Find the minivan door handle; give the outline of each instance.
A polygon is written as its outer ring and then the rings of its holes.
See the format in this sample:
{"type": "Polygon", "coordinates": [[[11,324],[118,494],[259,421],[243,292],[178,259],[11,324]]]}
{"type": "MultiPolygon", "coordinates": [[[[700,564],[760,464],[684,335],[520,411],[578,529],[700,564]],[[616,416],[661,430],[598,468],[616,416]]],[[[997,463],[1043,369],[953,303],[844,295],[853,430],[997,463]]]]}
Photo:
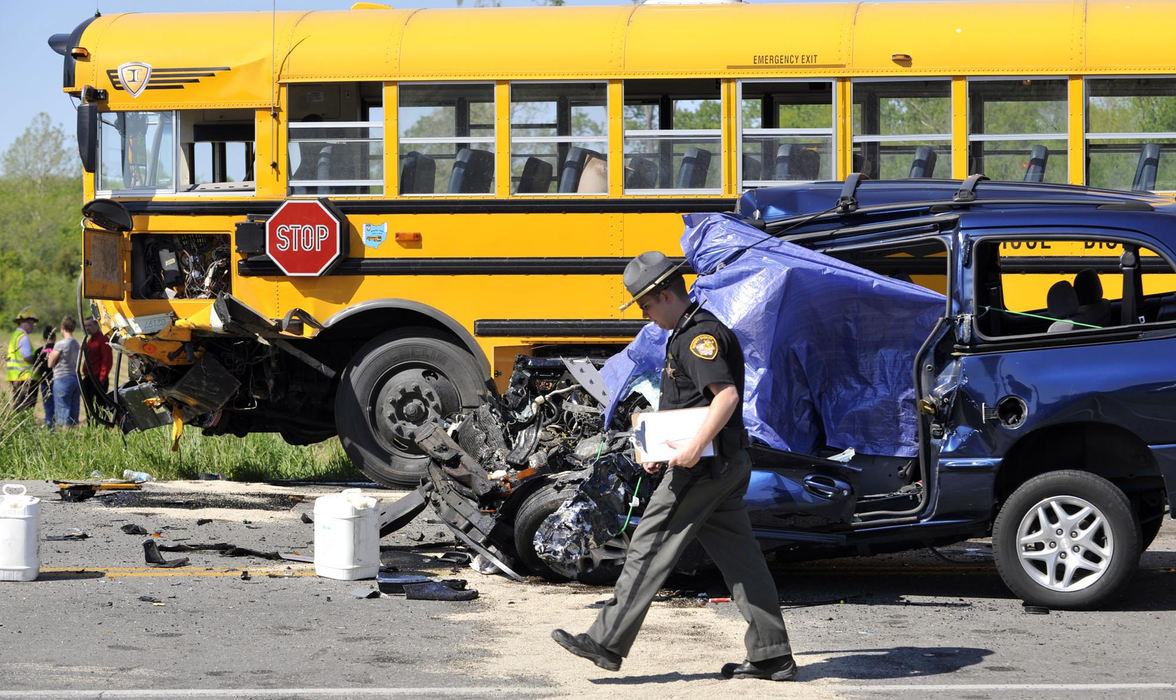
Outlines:
{"type": "Polygon", "coordinates": [[[850,492],[834,479],[830,477],[819,475],[809,475],[804,478],[803,483],[805,490],[819,497],[830,500],[838,499],[846,497],[850,492]]]}

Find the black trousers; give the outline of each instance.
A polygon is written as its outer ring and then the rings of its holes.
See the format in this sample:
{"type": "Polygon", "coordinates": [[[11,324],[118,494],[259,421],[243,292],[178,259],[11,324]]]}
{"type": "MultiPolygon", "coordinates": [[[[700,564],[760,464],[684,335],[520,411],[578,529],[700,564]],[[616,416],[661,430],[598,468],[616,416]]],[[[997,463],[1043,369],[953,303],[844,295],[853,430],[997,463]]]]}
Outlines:
{"type": "Polygon", "coordinates": [[[668,471],[655,491],[634,534],[612,599],[602,609],[588,633],[596,642],[622,656],[627,656],[654,598],[687,545],[696,537],[720,570],[748,627],[745,639],[748,660],[760,661],[792,653],[781,612],[776,587],[753,533],[743,498],[748,485],[751,465],[746,451],[740,451],[728,464],[722,475],[714,475],[708,464],[701,463],[692,469],[674,468],[668,471]]]}

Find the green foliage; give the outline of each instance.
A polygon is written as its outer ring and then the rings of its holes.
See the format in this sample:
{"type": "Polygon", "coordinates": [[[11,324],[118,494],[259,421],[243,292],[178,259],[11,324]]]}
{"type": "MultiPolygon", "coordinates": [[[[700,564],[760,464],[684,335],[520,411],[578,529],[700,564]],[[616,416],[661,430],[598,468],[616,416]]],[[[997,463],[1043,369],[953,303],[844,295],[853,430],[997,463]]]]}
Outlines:
{"type": "Polygon", "coordinates": [[[76,314],[76,282],[81,260],[80,204],[82,188],[79,165],[60,126],[52,124],[48,115],[43,112],[35,117],[23,133],[0,156],[0,311],[6,325],[17,310],[30,303],[36,307],[42,323],[57,323],[65,313],[76,314]]]}

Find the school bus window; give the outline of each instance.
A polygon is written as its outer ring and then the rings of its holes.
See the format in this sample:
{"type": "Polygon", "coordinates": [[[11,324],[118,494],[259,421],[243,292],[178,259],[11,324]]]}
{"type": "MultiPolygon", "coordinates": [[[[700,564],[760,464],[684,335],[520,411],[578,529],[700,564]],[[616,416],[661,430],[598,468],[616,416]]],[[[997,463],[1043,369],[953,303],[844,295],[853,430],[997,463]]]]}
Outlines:
{"type": "Polygon", "coordinates": [[[718,80],[635,80],[624,83],[624,124],[625,192],[636,192],[656,190],[719,190],[721,171],[721,128],[720,89],[718,80]]]}
{"type": "Polygon", "coordinates": [[[494,161],[495,119],[494,87],[491,83],[468,84],[404,84],[399,85],[398,137],[400,168],[400,194],[489,194],[494,192],[495,174],[494,161]]]}
{"type": "Polygon", "coordinates": [[[835,171],[833,91],[831,82],[745,82],[740,83],[741,103],[741,181],[744,188],[769,185],[777,181],[832,179],[835,171]]]}
{"type": "Polygon", "coordinates": [[[179,189],[183,191],[252,191],[255,187],[254,176],[255,136],[252,110],[205,110],[179,113],[179,135],[180,146],[179,189]]]}
{"type": "Polygon", "coordinates": [[[852,83],[853,101],[853,172],[863,172],[873,178],[897,179],[908,178],[950,177],[952,172],[951,153],[951,84],[949,80],[895,81],[863,81],[852,83]]]}
{"type": "Polygon", "coordinates": [[[107,192],[134,191],[174,192],[175,180],[175,113],[170,111],[145,111],[141,112],[113,112],[100,115],[99,142],[99,156],[96,189],[107,192]]]}
{"type": "Polygon", "coordinates": [[[1176,191],[1176,79],[1115,78],[1086,79],[1087,119],[1086,145],[1088,162],[1087,183],[1092,186],[1141,191],[1176,191]]]}
{"type": "Polygon", "coordinates": [[[548,84],[517,83],[511,85],[511,191],[516,194],[573,193],[607,193],[607,104],[605,83],[548,84]]]}
{"type": "Polygon", "coordinates": [[[342,83],[306,84],[291,85],[289,89],[290,121],[288,125],[290,174],[288,183],[291,194],[381,194],[383,190],[383,137],[382,84],[374,82],[350,82],[342,83]]]}
{"type": "Polygon", "coordinates": [[[1043,182],[1068,182],[1067,127],[1067,83],[1060,79],[1025,79],[1015,80],[968,79],[968,173],[984,173],[993,180],[1043,182]]]}

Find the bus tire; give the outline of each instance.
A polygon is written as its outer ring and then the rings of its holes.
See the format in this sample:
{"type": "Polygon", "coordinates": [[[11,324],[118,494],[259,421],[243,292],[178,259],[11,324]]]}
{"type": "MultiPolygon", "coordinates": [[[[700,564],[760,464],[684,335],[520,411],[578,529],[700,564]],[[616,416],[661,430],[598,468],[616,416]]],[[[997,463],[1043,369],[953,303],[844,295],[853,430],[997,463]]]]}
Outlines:
{"type": "Polygon", "coordinates": [[[341,374],[335,400],[335,420],[340,441],[353,464],[372,480],[388,486],[414,486],[422,480],[428,460],[408,436],[412,427],[457,412],[464,406],[476,406],[484,396],[484,383],[474,357],[440,332],[426,328],[407,328],[383,333],[361,347],[341,374]]]}

